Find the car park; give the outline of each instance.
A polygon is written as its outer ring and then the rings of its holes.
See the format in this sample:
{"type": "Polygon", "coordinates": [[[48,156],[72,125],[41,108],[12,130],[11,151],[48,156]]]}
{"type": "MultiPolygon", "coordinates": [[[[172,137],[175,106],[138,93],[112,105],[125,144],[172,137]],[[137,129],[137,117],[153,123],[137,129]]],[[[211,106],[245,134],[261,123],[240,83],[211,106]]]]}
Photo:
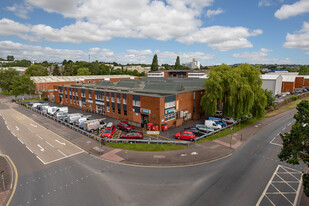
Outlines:
{"type": "Polygon", "coordinates": [[[184,131],[183,133],[179,133],[179,132],[175,134],[175,138],[181,140],[188,140],[192,141],[195,140],[196,137],[194,133],[190,131],[184,131]]]}
{"type": "Polygon", "coordinates": [[[106,127],[103,132],[102,137],[103,138],[112,138],[113,134],[114,134],[116,129],[115,125],[111,122],[109,122],[106,126],[106,127]]]}
{"type": "Polygon", "coordinates": [[[121,139],[143,139],[143,133],[139,131],[134,131],[136,132],[129,132],[121,135],[120,138],[121,139]]]}
{"type": "Polygon", "coordinates": [[[129,132],[135,128],[133,126],[128,124],[129,123],[125,121],[121,121],[117,124],[117,128],[125,131],[129,132]]]}
{"type": "Polygon", "coordinates": [[[233,124],[237,122],[236,120],[235,120],[231,117],[226,117],[222,118],[222,120],[223,121],[229,124],[233,124]]]}
{"type": "Polygon", "coordinates": [[[210,133],[216,131],[212,128],[210,128],[203,124],[196,124],[196,128],[201,131],[203,132],[210,133]]]}
{"type": "Polygon", "coordinates": [[[194,133],[195,135],[200,136],[205,134],[206,133],[200,130],[195,127],[189,127],[191,128],[186,128],[185,131],[189,131],[194,133]]]}

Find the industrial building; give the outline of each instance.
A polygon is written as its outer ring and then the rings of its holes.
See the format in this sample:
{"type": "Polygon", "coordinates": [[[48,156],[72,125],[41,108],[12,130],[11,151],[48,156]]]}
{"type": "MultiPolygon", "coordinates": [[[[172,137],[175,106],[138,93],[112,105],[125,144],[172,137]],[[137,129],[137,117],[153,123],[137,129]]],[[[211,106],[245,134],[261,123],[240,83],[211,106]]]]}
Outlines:
{"type": "Polygon", "coordinates": [[[57,85],[67,85],[76,84],[91,83],[95,83],[101,80],[105,80],[115,82],[119,81],[121,79],[137,79],[140,77],[136,77],[128,75],[90,75],[86,76],[34,76],[30,79],[34,81],[36,93],[44,96],[48,96],[49,99],[52,100],[54,99],[54,86],[57,85]]]}
{"type": "Polygon", "coordinates": [[[267,75],[261,75],[262,83],[262,87],[263,89],[267,89],[268,91],[272,91],[273,95],[273,96],[282,94],[281,93],[282,87],[282,81],[283,77],[280,75],[269,75],[265,74],[267,75]]]}
{"type": "Polygon", "coordinates": [[[207,70],[157,70],[159,71],[154,71],[147,73],[147,77],[151,77],[160,78],[165,77],[182,78],[207,78],[206,71],[207,70]]]}
{"type": "Polygon", "coordinates": [[[162,124],[166,124],[170,127],[182,125],[186,121],[192,119],[199,119],[203,111],[200,105],[201,98],[204,93],[203,85],[204,79],[195,79],[187,78],[183,79],[173,78],[142,78],[138,80],[128,79],[121,79],[117,82],[107,81],[99,81],[96,83],[89,83],[70,85],[54,86],[54,90],[55,102],[66,105],[102,114],[122,120],[126,120],[136,126],[143,127],[149,122],[156,124],[160,127],[162,124]]]}

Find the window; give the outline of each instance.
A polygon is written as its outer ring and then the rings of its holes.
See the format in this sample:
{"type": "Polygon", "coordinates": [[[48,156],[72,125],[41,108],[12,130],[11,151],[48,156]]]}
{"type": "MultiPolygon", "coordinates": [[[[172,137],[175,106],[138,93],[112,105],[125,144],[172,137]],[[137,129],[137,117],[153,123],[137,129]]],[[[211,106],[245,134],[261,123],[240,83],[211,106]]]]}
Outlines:
{"type": "Polygon", "coordinates": [[[175,101],[170,101],[172,102],[166,102],[165,104],[165,108],[175,107],[175,101]]]}
{"type": "Polygon", "coordinates": [[[104,96],[102,95],[96,95],[96,99],[99,100],[104,100],[104,96]]]}
{"type": "Polygon", "coordinates": [[[126,117],[127,113],[127,110],[125,108],[124,110],[124,114],[126,117]]]}
{"type": "Polygon", "coordinates": [[[110,112],[110,108],[111,107],[107,106],[107,112],[110,112]]]}
{"type": "Polygon", "coordinates": [[[75,104],[75,99],[73,99],[73,104],[75,104]]]}
{"type": "Polygon", "coordinates": [[[91,92],[89,90],[89,99],[91,99],[91,92]]]}
{"type": "Polygon", "coordinates": [[[118,114],[121,114],[121,110],[122,109],[118,108],[118,114]]]}
{"type": "Polygon", "coordinates": [[[86,102],[84,101],[82,101],[82,106],[85,107],[86,106],[86,102]]]}
{"type": "Polygon", "coordinates": [[[112,107],[112,112],[115,113],[115,107],[112,107]]]}
{"type": "Polygon", "coordinates": [[[133,106],[141,107],[140,106],[140,101],[136,100],[133,100],[133,106]]]}
{"type": "Polygon", "coordinates": [[[112,95],[111,100],[113,103],[114,101],[114,97],[112,95]]]}
{"type": "Polygon", "coordinates": [[[123,99],[123,104],[127,104],[127,99],[123,99]]]}
{"type": "Polygon", "coordinates": [[[173,113],[165,115],[165,121],[169,121],[175,119],[175,113],[173,113]]]}
{"type": "Polygon", "coordinates": [[[117,103],[120,103],[120,99],[121,98],[117,97],[117,103]]]}
{"type": "Polygon", "coordinates": [[[81,97],[86,97],[85,94],[86,93],[81,93],[81,97]]]}
{"type": "Polygon", "coordinates": [[[70,103],[72,104],[72,99],[70,99],[70,103]]]}

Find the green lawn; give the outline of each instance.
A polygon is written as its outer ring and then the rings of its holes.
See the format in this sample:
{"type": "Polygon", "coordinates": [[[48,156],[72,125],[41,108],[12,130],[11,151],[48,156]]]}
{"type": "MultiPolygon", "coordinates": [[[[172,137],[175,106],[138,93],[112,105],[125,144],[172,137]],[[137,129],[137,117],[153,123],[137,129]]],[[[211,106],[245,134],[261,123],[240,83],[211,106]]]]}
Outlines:
{"type": "Polygon", "coordinates": [[[36,99],[27,99],[19,101],[21,102],[25,102],[38,101],[43,101],[45,100],[38,98],[34,98],[36,99]]]}
{"type": "Polygon", "coordinates": [[[107,143],[106,145],[113,148],[118,148],[127,150],[144,151],[161,151],[176,150],[183,149],[189,147],[186,145],[181,145],[163,144],[151,144],[133,143],[107,143]]]}

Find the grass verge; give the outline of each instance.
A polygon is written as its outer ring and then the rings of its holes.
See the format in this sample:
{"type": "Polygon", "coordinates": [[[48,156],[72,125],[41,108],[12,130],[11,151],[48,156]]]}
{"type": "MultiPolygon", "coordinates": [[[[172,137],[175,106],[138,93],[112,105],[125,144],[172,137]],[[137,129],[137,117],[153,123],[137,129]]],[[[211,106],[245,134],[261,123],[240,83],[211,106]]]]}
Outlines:
{"type": "Polygon", "coordinates": [[[286,111],[296,108],[297,104],[301,102],[303,100],[308,100],[309,98],[309,97],[304,97],[306,98],[299,99],[295,101],[291,102],[277,110],[275,110],[266,114],[266,118],[267,117],[273,116],[286,111]]]}
{"type": "Polygon", "coordinates": [[[181,145],[163,144],[151,144],[133,143],[107,143],[106,145],[113,148],[118,148],[127,150],[144,151],[161,151],[176,150],[183,149],[189,147],[186,145],[181,145]]]}
{"type": "Polygon", "coordinates": [[[45,100],[38,98],[34,98],[36,99],[27,99],[19,101],[21,102],[25,102],[38,101],[43,101],[45,100]]]}
{"type": "MultiPolygon", "coordinates": [[[[202,143],[206,141],[214,140],[227,135],[231,134],[231,128],[228,128],[224,130],[207,138],[205,138],[201,140],[198,141],[198,143],[202,143]]],[[[233,133],[234,133],[260,120],[264,118],[262,118],[258,119],[254,118],[247,120],[239,124],[234,125],[233,128],[233,133]]]]}

